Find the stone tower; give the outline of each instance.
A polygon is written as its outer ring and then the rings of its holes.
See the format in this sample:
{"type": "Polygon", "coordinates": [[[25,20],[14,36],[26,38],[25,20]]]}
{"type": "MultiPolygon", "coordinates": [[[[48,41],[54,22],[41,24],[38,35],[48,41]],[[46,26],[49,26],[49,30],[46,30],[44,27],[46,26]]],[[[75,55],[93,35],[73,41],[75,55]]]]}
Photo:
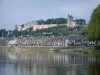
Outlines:
{"type": "Polygon", "coordinates": [[[71,27],[73,23],[73,16],[68,14],[68,26],[70,26],[71,27]]]}

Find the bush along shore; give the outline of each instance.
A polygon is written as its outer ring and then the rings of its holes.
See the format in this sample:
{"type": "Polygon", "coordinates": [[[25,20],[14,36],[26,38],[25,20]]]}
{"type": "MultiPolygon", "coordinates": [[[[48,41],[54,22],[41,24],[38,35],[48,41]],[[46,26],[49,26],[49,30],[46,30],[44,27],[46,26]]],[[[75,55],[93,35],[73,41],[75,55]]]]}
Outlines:
{"type": "Polygon", "coordinates": [[[92,55],[100,56],[100,50],[95,49],[95,47],[88,47],[86,48],[82,48],[79,50],[74,50],[73,52],[77,53],[81,53],[85,54],[92,55]]]}

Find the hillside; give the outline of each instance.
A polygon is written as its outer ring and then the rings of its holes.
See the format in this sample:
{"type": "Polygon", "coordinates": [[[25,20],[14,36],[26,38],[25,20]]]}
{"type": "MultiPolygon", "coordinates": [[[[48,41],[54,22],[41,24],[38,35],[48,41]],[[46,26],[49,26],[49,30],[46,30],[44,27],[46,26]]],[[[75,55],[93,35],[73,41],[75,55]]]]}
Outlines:
{"type": "Polygon", "coordinates": [[[68,27],[64,25],[58,25],[58,26],[47,28],[49,29],[40,29],[35,31],[31,29],[27,31],[27,30],[22,31],[14,30],[10,36],[16,36],[14,37],[23,36],[28,36],[26,35],[31,36],[48,36],[52,35],[57,36],[67,36],[71,34],[81,34],[85,32],[84,30],[85,28],[84,27],[82,28],[79,27],[73,28],[68,27]]]}
{"type": "Polygon", "coordinates": [[[66,26],[57,26],[55,27],[50,27],[52,28],[38,30],[34,32],[34,35],[49,35],[62,36],[67,36],[68,34],[68,30],[69,32],[71,28],[69,28],[66,26]]]}

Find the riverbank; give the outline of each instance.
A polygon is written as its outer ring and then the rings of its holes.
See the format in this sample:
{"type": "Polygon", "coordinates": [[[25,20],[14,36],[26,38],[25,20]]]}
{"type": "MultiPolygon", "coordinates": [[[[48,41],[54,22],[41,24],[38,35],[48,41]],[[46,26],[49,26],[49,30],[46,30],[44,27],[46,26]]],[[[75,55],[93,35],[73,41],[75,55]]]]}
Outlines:
{"type": "MultiPolygon", "coordinates": [[[[21,53],[24,52],[28,52],[32,51],[32,52],[45,53],[51,52],[56,53],[70,53],[68,54],[73,53],[75,52],[72,51],[79,50],[80,50],[80,48],[74,47],[51,47],[45,46],[47,47],[42,47],[38,46],[38,47],[27,46],[21,47],[23,46],[17,47],[19,46],[13,47],[15,46],[10,47],[4,46],[6,47],[2,47],[3,52],[4,51],[7,50],[5,51],[17,52],[21,53]]],[[[77,53],[75,53],[75,54],[76,54],[77,53]]]]}
{"type": "Polygon", "coordinates": [[[92,47],[88,47],[86,48],[82,48],[79,50],[74,50],[75,53],[82,53],[90,55],[93,55],[100,56],[100,50],[96,50],[96,49],[92,47]]]}
{"type": "Polygon", "coordinates": [[[79,50],[83,47],[78,46],[80,47],[70,46],[65,47],[55,46],[1,46],[0,48],[8,48],[9,49],[10,48],[16,50],[24,50],[22,49],[27,50],[58,50],[58,51],[63,49],[64,50],[72,50],[70,51],[75,50],[79,50]]]}
{"type": "MultiPolygon", "coordinates": [[[[21,47],[23,46],[19,47],[15,46],[17,47],[2,47],[3,50],[5,50],[9,51],[7,50],[17,52],[21,52],[28,51],[26,52],[31,51],[41,53],[55,52],[62,53],[67,53],[71,54],[69,53],[74,54],[80,54],[93,55],[100,55],[100,50],[95,50],[94,48],[88,47],[84,48],[86,47],[82,48],[74,47],[31,47],[33,46],[27,47],[28,46],[21,47]]],[[[0,48],[1,48],[1,47],[0,46],[0,48]]]]}

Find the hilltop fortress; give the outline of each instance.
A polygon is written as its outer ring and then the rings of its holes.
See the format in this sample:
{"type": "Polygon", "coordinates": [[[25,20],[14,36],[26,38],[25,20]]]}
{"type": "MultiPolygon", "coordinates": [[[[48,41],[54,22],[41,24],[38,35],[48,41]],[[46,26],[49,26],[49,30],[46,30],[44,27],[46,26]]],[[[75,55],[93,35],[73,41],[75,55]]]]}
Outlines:
{"type": "MultiPolygon", "coordinates": [[[[27,29],[30,29],[30,28],[33,29],[35,31],[40,29],[46,29],[52,27],[58,26],[59,24],[41,24],[40,26],[36,21],[33,21],[33,22],[27,22],[28,23],[22,24],[22,25],[17,25],[15,26],[15,30],[22,31],[27,29]]],[[[83,19],[76,19],[76,20],[74,20],[72,15],[68,15],[68,17],[67,17],[67,23],[63,24],[62,25],[65,25],[69,27],[71,27],[73,28],[79,26],[79,27],[82,27],[83,26],[86,25],[86,20],[83,19]]],[[[61,25],[61,24],[60,25],[61,25]]]]}

